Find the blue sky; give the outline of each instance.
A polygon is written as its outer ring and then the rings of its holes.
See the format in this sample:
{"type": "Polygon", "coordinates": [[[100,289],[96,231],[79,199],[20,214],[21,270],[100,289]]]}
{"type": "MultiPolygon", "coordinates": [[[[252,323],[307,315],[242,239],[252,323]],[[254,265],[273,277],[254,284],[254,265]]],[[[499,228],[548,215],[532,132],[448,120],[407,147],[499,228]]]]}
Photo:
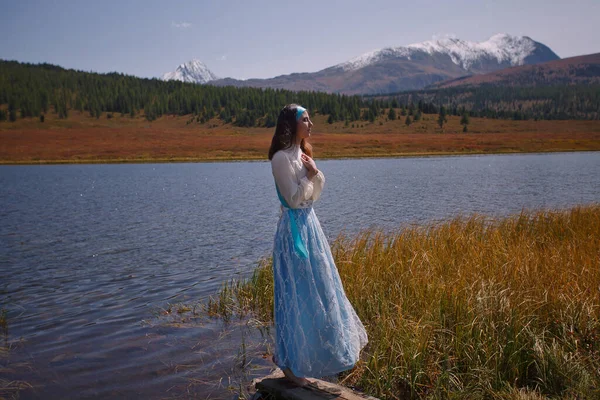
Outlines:
{"type": "Polygon", "coordinates": [[[0,58],[28,62],[45,62],[87,71],[106,72],[116,71],[143,77],[156,77],[193,58],[201,60],[218,76],[242,79],[271,77],[294,72],[313,72],[344,61],[369,51],[388,46],[399,46],[429,40],[433,37],[450,34],[469,41],[484,41],[497,32],[528,36],[547,45],[562,58],[600,52],[600,0],[576,0],[564,1],[548,0],[444,1],[440,0],[298,1],[179,0],[165,1],[134,1],[0,0],[0,58]]]}

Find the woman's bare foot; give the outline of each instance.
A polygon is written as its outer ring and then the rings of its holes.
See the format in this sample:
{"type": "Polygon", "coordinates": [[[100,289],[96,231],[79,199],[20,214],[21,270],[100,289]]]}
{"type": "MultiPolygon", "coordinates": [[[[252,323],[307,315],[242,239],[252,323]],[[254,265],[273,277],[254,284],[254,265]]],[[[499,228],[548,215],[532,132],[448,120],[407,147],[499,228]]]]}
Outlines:
{"type": "Polygon", "coordinates": [[[296,377],[289,368],[283,369],[283,371],[286,378],[298,386],[302,387],[307,385],[311,382],[308,379],[300,377],[296,377]]]}

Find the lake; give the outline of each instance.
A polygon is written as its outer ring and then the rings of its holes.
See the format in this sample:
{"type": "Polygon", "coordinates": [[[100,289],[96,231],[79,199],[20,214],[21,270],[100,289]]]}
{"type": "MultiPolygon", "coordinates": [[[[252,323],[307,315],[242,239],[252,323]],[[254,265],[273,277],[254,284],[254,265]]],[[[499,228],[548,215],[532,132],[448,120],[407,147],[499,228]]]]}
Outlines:
{"type": "MultiPolygon", "coordinates": [[[[271,364],[259,356],[269,344],[268,337],[243,328],[249,321],[226,323],[205,318],[190,320],[176,314],[177,304],[204,301],[229,279],[249,276],[261,257],[269,256],[280,208],[268,162],[236,162],[226,163],[0,166],[0,306],[7,311],[8,337],[1,340],[11,350],[6,377],[25,380],[34,387],[21,392],[22,398],[174,398],[189,397],[230,399],[253,376],[266,373],[271,364]]],[[[342,231],[351,234],[372,226],[390,231],[407,224],[419,224],[475,213],[499,217],[526,209],[561,208],[600,201],[600,152],[316,161],[326,177],[325,192],[314,208],[327,235],[332,239],[342,231]]]]}

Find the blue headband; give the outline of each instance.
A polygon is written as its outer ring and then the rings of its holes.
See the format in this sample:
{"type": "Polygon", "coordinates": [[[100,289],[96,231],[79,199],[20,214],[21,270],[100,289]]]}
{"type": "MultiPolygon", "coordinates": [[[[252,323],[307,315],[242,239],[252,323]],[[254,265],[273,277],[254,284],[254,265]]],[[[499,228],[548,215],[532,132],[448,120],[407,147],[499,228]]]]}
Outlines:
{"type": "Polygon", "coordinates": [[[306,109],[300,106],[297,106],[296,120],[299,121],[301,118],[303,114],[306,110],[306,109]]]}

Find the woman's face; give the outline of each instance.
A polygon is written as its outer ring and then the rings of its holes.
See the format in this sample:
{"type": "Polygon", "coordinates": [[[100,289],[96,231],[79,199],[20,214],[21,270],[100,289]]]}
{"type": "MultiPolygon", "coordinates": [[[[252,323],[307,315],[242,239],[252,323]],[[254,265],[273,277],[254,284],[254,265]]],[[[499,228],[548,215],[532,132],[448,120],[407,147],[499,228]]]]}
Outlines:
{"type": "Polygon", "coordinates": [[[311,129],[313,125],[312,121],[311,121],[307,111],[305,111],[302,115],[300,119],[297,124],[297,131],[296,135],[299,140],[304,139],[310,137],[311,129]]]}

